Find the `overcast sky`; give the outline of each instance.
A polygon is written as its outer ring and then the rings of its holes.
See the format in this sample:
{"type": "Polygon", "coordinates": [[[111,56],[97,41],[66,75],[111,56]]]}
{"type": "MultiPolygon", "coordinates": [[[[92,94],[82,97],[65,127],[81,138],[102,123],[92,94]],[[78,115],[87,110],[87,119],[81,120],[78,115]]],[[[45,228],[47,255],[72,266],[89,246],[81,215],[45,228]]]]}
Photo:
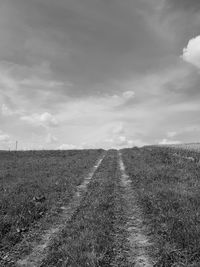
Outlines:
{"type": "Polygon", "coordinates": [[[160,144],[200,141],[200,0],[55,0],[0,0],[0,149],[14,148],[15,141],[18,140],[19,149],[40,149],[104,147],[102,148],[141,146],[147,144],[160,144]]]}

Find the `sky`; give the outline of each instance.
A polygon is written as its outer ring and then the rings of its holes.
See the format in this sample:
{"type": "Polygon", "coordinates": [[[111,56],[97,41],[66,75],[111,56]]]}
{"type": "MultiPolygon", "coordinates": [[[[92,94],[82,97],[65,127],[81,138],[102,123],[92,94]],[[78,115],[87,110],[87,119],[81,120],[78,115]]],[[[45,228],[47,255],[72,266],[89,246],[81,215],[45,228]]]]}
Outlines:
{"type": "Polygon", "coordinates": [[[55,149],[118,148],[158,144],[200,142],[200,0],[60,0],[0,0],[0,149],[15,149],[15,142],[18,141],[18,149],[55,149]]]}

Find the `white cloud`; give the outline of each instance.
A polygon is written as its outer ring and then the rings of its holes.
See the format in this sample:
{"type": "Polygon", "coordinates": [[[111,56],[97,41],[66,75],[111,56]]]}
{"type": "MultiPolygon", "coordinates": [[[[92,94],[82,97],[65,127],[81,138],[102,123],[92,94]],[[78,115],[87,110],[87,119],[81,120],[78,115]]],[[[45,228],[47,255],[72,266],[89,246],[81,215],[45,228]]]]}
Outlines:
{"type": "Polygon", "coordinates": [[[126,91],[122,94],[125,99],[129,99],[134,98],[135,94],[135,92],[133,91],[126,91]]]}
{"type": "Polygon", "coordinates": [[[45,105],[50,108],[52,104],[54,108],[59,101],[62,102],[67,98],[67,94],[62,92],[66,92],[68,88],[73,86],[70,82],[58,80],[54,79],[50,68],[47,64],[43,64],[38,66],[33,66],[29,67],[24,65],[19,65],[11,62],[5,61],[0,61],[0,105],[4,103],[13,110],[16,115],[15,109],[20,110],[28,110],[32,112],[37,112],[39,106],[39,108],[45,105]],[[9,102],[8,104],[7,99],[9,102]]]}
{"type": "Polygon", "coordinates": [[[124,104],[129,100],[134,98],[135,96],[135,92],[130,90],[129,90],[127,91],[126,91],[120,94],[117,94],[110,96],[107,97],[107,103],[112,106],[119,106],[124,104]]]}
{"type": "Polygon", "coordinates": [[[134,146],[138,146],[140,147],[146,145],[146,143],[139,139],[129,135],[127,132],[128,132],[127,127],[121,122],[119,122],[110,129],[108,129],[107,133],[107,137],[104,144],[103,140],[99,143],[103,144],[103,147],[108,148],[113,148],[117,149],[126,148],[130,148],[134,146]]]}
{"type": "Polygon", "coordinates": [[[79,148],[75,145],[71,144],[63,144],[59,146],[58,149],[61,150],[72,150],[77,149],[79,148]]]}
{"type": "Polygon", "coordinates": [[[183,54],[182,56],[183,60],[190,63],[198,68],[200,68],[200,36],[197,36],[189,41],[187,47],[183,49],[183,54]]]}
{"type": "Polygon", "coordinates": [[[119,122],[121,123],[115,125],[112,130],[111,133],[111,138],[109,138],[107,139],[107,143],[111,143],[112,145],[113,146],[117,148],[120,147],[131,147],[133,145],[133,141],[126,136],[126,132],[123,123],[119,122]]]}
{"type": "Polygon", "coordinates": [[[8,105],[4,103],[1,105],[0,112],[1,114],[6,117],[17,116],[23,116],[24,112],[25,111],[21,108],[15,106],[9,105],[9,102],[8,105]]]}
{"type": "Polygon", "coordinates": [[[176,144],[180,144],[181,142],[177,140],[176,140],[163,139],[158,143],[161,145],[165,145],[176,144]]]}
{"type": "Polygon", "coordinates": [[[6,116],[10,116],[14,114],[14,112],[10,109],[6,106],[8,105],[2,104],[1,109],[1,111],[2,115],[6,116]]]}
{"type": "Polygon", "coordinates": [[[147,144],[142,141],[143,140],[137,139],[131,139],[126,136],[122,135],[118,136],[113,137],[115,138],[109,138],[105,140],[105,148],[113,148],[117,149],[126,148],[131,148],[135,146],[141,147],[147,144]]]}
{"type": "MultiPolygon", "coordinates": [[[[1,82],[1,67],[0,70],[0,85],[1,89],[0,100],[0,113],[3,112],[4,116],[0,116],[0,122],[2,129],[11,134],[14,140],[19,140],[21,147],[27,147],[38,148],[39,146],[49,148],[57,148],[60,144],[62,149],[70,149],[80,148],[83,141],[88,143],[84,147],[100,147],[109,148],[113,147],[120,148],[124,147],[141,146],[151,143],[160,141],[172,143],[171,139],[180,139],[175,137],[174,133],[168,131],[176,131],[181,136],[181,140],[186,141],[180,130],[191,123],[186,120],[197,121],[193,111],[199,111],[200,107],[198,98],[189,102],[183,99],[182,101],[176,101],[176,93],[167,90],[167,85],[172,83],[180,88],[183,83],[189,83],[190,79],[186,79],[187,76],[183,70],[176,67],[166,71],[149,75],[141,76],[136,76],[129,81],[124,82],[117,81],[106,94],[93,95],[81,98],[77,97],[73,98],[69,96],[65,99],[66,91],[61,94],[61,100],[56,98],[57,91],[56,86],[61,87],[63,84],[56,83],[48,76],[39,75],[33,76],[32,70],[29,75],[17,75],[11,71],[5,74],[1,82]],[[57,104],[52,106],[49,105],[48,94],[50,94],[57,104]],[[29,87],[42,88],[35,96],[35,90],[29,90],[29,87]],[[48,127],[59,125],[52,130],[48,127]],[[127,104],[129,100],[133,102],[133,105],[127,104]],[[188,111],[186,116],[180,112],[188,111]],[[160,136],[168,140],[161,140],[160,136]],[[33,128],[32,126],[43,126],[33,128]],[[58,137],[59,142],[54,138],[58,137]],[[180,120],[175,118],[180,117],[180,120]],[[54,135],[47,135],[51,133],[54,135]]],[[[187,64],[182,64],[184,68],[188,70],[187,64]]],[[[195,138],[192,133],[190,139],[195,138]]]]}
{"type": "Polygon", "coordinates": [[[10,140],[10,136],[6,134],[0,133],[0,142],[9,142],[10,140]]]}
{"type": "Polygon", "coordinates": [[[39,117],[41,122],[49,125],[50,126],[56,126],[58,123],[54,116],[47,112],[44,113],[39,116],[41,117],[39,117]]]}
{"type": "Polygon", "coordinates": [[[171,131],[167,133],[167,137],[172,138],[177,135],[177,132],[173,131],[171,131]]]}
{"type": "MultiPolygon", "coordinates": [[[[64,85],[64,83],[62,82],[51,80],[46,80],[36,77],[32,77],[28,79],[24,79],[18,82],[19,85],[22,86],[29,86],[37,88],[53,88],[57,87],[56,88],[60,87],[64,85]]],[[[72,84],[68,84],[66,85],[70,85],[72,84]]]]}
{"type": "Polygon", "coordinates": [[[56,143],[58,141],[57,137],[54,136],[50,133],[48,133],[46,139],[46,143],[49,144],[56,143]]]}
{"type": "Polygon", "coordinates": [[[58,125],[58,122],[55,117],[51,114],[47,112],[45,112],[41,114],[37,114],[37,113],[27,116],[21,116],[21,120],[25,121],[35,126],[52,127],[54,127],[58,125]]]}
{"type": "Polygon", "coordinates": [[[192,125],[185,127],[180,131],[183,132],[188,132],[186,133],[190,132],[188,133],[193,132],[199,132],[200,130],[200,126],[196,124],[192,125]]]}
{"type": "Polygon", "coordinates": [[[0,130],[0,149],[6,149],[10,148],[13,144],[11,137],[6,133],[0,130]]]}
{"type": "Polygon", "coordinates": [[[114,126],[113,130],[113,134],[116,135],[123,134],[124,132],[124,128],[122,123],[117,124],[119,125],[114,126]]]}
{"type": "Polygon", "coordinates": [[[127,147],[132,146],[133,146],[133,140],[128,139],[128,137],[122,135],[117,137],[115,142],[116,144],[117,145],[121,147],[122,146],[129,146],[127,147]]]}

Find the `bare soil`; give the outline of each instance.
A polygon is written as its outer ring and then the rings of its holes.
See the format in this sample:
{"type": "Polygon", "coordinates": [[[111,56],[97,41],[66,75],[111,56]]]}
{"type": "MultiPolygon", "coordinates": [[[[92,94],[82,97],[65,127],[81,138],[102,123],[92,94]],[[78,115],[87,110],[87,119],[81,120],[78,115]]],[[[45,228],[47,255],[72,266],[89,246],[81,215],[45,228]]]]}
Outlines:
{"type": "Polygon", "coordinates": [[[148,248],[153,245],[148,239],[147,234],[146,236],[147,230],[143,222],[143,217],[142,212],[136,200],[136,194],[133,189],[131,185],[131,181],[129,177],[126,173],[124,164],[122,158],[120,151],[119,154],[119,163],[121,174],[121,183],[124,188],[124,197],[126,205],[126,211],[127,221],[124,227],[128,234],[127,238],[129,243],[129,261],[132,266],[143,267],[153,267],[153,263],[148,254],[148,248]]]}

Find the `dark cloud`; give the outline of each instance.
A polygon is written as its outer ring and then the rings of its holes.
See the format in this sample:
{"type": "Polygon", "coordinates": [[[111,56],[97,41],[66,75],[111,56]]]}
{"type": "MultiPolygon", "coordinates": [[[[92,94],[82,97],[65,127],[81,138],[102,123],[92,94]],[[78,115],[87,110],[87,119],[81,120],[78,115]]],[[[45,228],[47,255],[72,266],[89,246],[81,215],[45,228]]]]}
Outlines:
{"type": "Polygon", "coordinates": [[[174,55],[178,55],[182,54],[183,48],[187,46],[189,40],[199,35],[200,19],[199,21],[200,1],[198,0],[164,0],[162,6],[159,10],[159,21],[162,28],[162,24],[170,35],[173,41],[173,45],[174,55]]]}
{"type": "Polygon", "coordinates": [[[200,97],[200,92],[199,88],[200,80],[199,73],[195,72],[190,73],[185,77],[184,77],[182,81],[177,82],[175,81],[171,81],[166,84],[165,85],[164,87],[167,92],[168,92],[170,96],[173,96],[173,100],[176,102],[179,102],[187,100],[188,101],[194,101],[200,97]]]}
{"type": "Polygon", "coordinates": [[[164,1],[166,2],[166,7],[167,7],[171,10],[177,11],[178,10],[183,10],[187,12],[188,11],[199,12],[200,10],[200,1],[198,0],[168,0],[164,1]]]}
{"type": "Polygon", "coordinates": [[[3,7],[0,12],[4,19],[3,27],[5,32],[0,41],[0,55],[3,59],[17,63],[30,65],[35,64],[39,64],[43,61],[50,62],[53,75],[58,79],[67,80],[74,84],[72,94],[89,94],[93,93],[95,84],[104,84],[117,79],[126,79],[132,76],[134,72],[142,73],[157,68],[160,63],[166,57],[166,53],[170,53],[170,48],[167,43],[160,39],[148,25],[139,11],[144,8],[144,4],[141,0],[113,1],[85,0],[84,2],[80,0],[59,0],[55,1],[51,0],[6,0],[3,7]]]}
{"type": "MultiPolygon", "coordinates": [[[[116,140],[121,142],[130,141],[130,136],[138,144],[153,143],[166,138],[169,131],[178,132],[182,129],[189,127],[193,129],[195,124],[199,125],[199,113],[200,109],[199,96],[199,73],[180,58],[189,40],[199,34],[199,1],[186,0],[89,0],[0,0],[0,131],[13,137],[13,145],[17,139],[26,148],[42,148],[47,136],[56,136],[61,144],[73,144],[78,147],[81,142],[88,142],[88,146],[103,144],[104,140],[116,138],[110,134],[112,127],[124,124],[125,134],[116,140]],[[29,124],[48,112],[60,123],[47,134],[47,129],[33,126],[29,124]]],[[[188,140],[185,133],[181,140],[188,140]]]]}

